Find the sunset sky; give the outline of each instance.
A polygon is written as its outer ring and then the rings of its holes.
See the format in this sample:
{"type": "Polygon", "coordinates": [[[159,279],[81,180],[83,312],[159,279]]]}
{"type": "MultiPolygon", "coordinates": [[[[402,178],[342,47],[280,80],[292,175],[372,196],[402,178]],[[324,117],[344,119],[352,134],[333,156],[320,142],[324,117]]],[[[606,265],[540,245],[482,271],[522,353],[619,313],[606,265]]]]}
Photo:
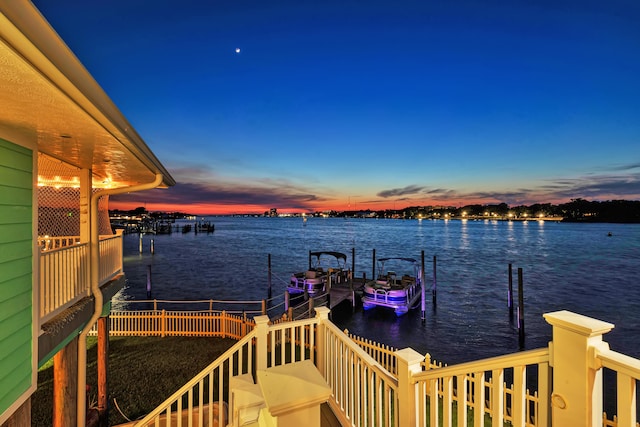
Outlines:
{"type": "Polygon", "coordinates": [[[397,208],[433,204],[504,203],[515,205],[539,202],[563,203],[579,197],[591,200],[640,199],[640,1],[577,1],[467,1],[463,0],[381,1],[109,0],[37,0],[33,1],[179,183],[173,188],[112,197],[109,207],[128,209],[144,205],[150,210],[184,211],[199,214],[262,212],[275,207],[280,212],[397,208]]]}

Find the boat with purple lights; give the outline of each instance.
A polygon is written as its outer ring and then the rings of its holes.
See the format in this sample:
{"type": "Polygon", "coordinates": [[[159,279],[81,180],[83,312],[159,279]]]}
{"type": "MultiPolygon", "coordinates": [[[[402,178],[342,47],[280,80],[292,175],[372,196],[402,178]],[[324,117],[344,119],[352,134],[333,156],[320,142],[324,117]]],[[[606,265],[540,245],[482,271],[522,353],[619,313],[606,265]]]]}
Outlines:
{"type": "Polygon", "coordinates": [[[422,294],[422,273],[420,265],[418,261],[412,258],[381,258],[377,260],[378,275],[375,280],[371,280],[364,285],[362,298],[363,308],[366,310],[379,306],[394,309],[396,315],[400,316],[406,313],[411,309],[417,306],[422,294]],[[397,267],[402,267],[402,273],[398,274],[395,269],[397,267]],[[387,269],[391,265],[395,270],[387,269]]]}
{"type": "Polygon", "coordinates": [[[322,293],[328,290],[327,285],[344,282],[348,279],[350,271],[346,268],[347,255],[341,252],[329,251],[317,251],[313,252],[309,252],[309,266],[307,270],[301,272],[293,273],[287,290],[291,293],[302,293],[306,292],[310,295],[314,295],[322,293]]]}

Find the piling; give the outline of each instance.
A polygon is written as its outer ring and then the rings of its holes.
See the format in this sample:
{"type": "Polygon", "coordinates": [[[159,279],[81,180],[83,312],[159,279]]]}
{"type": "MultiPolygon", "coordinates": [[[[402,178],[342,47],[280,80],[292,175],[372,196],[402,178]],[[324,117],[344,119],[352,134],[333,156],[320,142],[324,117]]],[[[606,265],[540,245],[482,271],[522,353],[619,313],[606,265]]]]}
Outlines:
{"type": "Polygon", "coordinates": [[[524,322],[524,305],[523,282],[523,273],[522,268],[518,268],[518,320],[519,342],[520,348],[524,348],[525,329],[524,322]]]}
{"type": "Polygon", "coordinates": [[[433,258],[433,276],[432,295],[432,299],[434,306],[437,304],[437,275],[436,277],[437,264],[436,255],[434,255],[433,258]]]}
{"type": "Polygon", "coordinates": [[[147,293],[147,298],[151,298],[152,292],[152,282],[151,269],[151,265],[148,265],[147,268],[147,281],[146,285],[147,293]]]}
{"type": "Polygon", "coordinates": [[[151,239],[150,242],[150,253],[153,255],[155,251],[154,248],[154,239],[151,239]]]}
{"type": "Polygon", "coordinates": [[[375,280],[376,278],[376,272],[375,274],[376,266],[376,251],[377,250],[373,249],[372,254],[373,254],[372,259],[372,280],[375,280]]]}
{"type": "MultiPolygon", "coordinates": [[[[351,255],[352,260],[351,273],[349,278],[350,282],[350,288],[353,292],[353,282],[355,270],[355,248],[352,248],[351,255]]],[[[354,304],[355,306],[355,301],[354,304]]]]}
{"type": "Polygon", "coordinates": [[[421,275],[420,279],[421,283],[421,319],[424,324],[426,320],[426,311],[425,292],[426,294],[425,288],[426,284],[425,283],[425,272],[424,274],[425,266],[425,258],[424,249],[421,252],[421,275]]]}
{"type": "Polygon", "coordinates": [[[513,316],[513,288],[512,269],[512,265],[510,262],[508,265],[508,304],[509,312],[511,319],[513,316]]]}
{"type": "Polygon", "coordinates": [[[267,305],[266,300],[263,299],[262,302],[261,313],[262,315],[266,315],[267,313],[267,305]]]}
{"type": "Polygon", "coordinates": [[[308,259],[308,269],[310,270],[312,266],[312,261],[311,250],[309,250],[308,259]]]}
{"type": "Polygon", "coordinates": [[[290,295],[289,291],[285,291],[284,300],[284,305],[285,311],[289,311],[288,310],[290,307],[290,295]]]}
{"type": "Polygon", "coordinates": [[[272,271],[271,258],[271,254],[268,254],[268,298],[271,299],[272,295],[272,271]]]}
{"type": "Polygon", "coordinates": [[[143,240],[142,233],[140,233],[139,236],[139,253],[142,254],[143,250],[143,240]]]}

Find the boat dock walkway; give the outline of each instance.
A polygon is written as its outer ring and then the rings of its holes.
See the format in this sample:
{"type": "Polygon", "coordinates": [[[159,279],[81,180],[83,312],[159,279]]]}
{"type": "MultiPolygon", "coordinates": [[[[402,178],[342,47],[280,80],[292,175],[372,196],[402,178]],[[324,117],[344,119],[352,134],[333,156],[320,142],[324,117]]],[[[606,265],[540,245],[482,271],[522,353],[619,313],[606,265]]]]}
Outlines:
{"type": "Polygon", "coordinates": [[[353,281],[353,286],[351,282],[340,284],[333,285],[330,290],[329,308],[332,309],[344,301],[347,300],[351,301],[352,306],[355,306],[355,300],[356,294],[361,293],[364,283],[363,281],[357,279],[353,281]]]}
{"type": "Polygon", "coordinates": [[[353,284],[349,282],[333,285],[328,293],[306,299],[302,299],[302,294],[299,298],[296,303],[292,303],[290,310],[289,316],[294,319],[299,319],[307,317],[311,315],[314,307],[323,306],[327,306],[332,309],[346,300],[351,302],[353,308],[356,304],[356,298],[362,294],[362,290],[364,286],[364,281],[356,279],[353,284]]]}

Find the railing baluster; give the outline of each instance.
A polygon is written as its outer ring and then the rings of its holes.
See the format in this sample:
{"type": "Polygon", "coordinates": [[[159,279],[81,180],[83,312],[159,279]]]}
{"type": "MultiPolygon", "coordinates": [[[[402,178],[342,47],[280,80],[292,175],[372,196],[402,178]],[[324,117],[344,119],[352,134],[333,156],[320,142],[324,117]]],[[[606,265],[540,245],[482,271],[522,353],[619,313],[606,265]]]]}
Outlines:
{"type": "Polygon", "coordinates": [[[627,374],[622,372],[618,372],[617,377],[617,391],[618,427],[635,427],[636,423],[636,379],[627,374]]]}
{"type": "Polygon", "coordinates": [[[447,427],[451,427],[452,423],[453,388],[453,377],[449,376],[443,377],[443,411],[442,418],[443,426],[447,427]]]}
{"type": "Polygon", "coordinates": [[[522,365],[513,368],[513,381],[512,408],[512,425],[516,427],[525,427],[526,417],[525,405],[526,405],[525,387],[526,381],[526,366],[522,365]]]}
{"type": "Polygon", "coordinates": [[[494,423],[500,427],[504,421],[504,392],[503,394],[504,386],[504,373],[503,369],[494,369],[492,372],[491,382],[492,386],[491,393],[491,410],[492,426],[494,423]]]}
{"type": "Polygon", "coordinates": [[[433,379],[428,382],[429,386],[429,390],[428,392],[429,396],[430,408],[430,425],[435,426],[439,425],[439,416],[438,409],[439,411],[438,402],[438,379],[433,379]]]}
{"type": "Polygon", "coordinates": [[[483,371],[474,373],[473,392],[473,408],[474,427],[484,427],[484,420],[485,398],[485,376],[483,371]]]}

